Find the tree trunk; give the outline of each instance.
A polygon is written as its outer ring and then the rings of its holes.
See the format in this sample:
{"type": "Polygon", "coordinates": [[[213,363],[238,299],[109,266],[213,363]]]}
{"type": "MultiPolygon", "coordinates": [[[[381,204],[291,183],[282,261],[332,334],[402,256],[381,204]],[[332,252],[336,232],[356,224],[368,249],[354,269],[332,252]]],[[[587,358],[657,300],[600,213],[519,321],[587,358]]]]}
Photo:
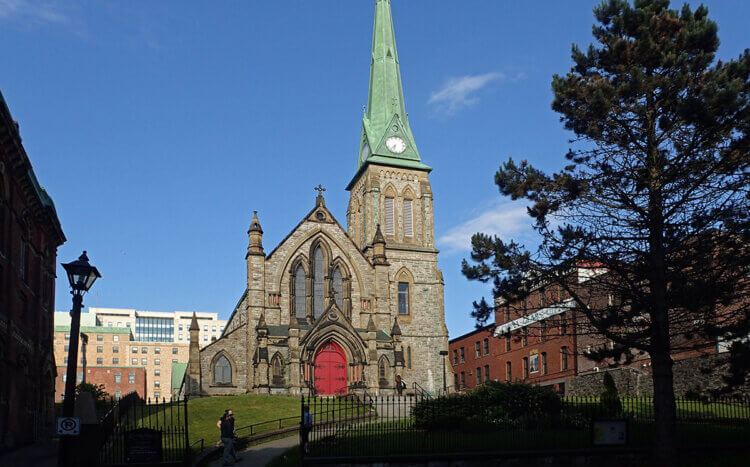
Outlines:
{"type": "Polygon", "coordinates": [[[655,421],[654,432],[655,436],[654,453],[658,466],[667,466],[674,465],[676,453],[676,406],[673,383],[673,362],[668,350],[654,352],[651,356],[652,372],[654,395],[653,399],[655,415],[655,421]]]}

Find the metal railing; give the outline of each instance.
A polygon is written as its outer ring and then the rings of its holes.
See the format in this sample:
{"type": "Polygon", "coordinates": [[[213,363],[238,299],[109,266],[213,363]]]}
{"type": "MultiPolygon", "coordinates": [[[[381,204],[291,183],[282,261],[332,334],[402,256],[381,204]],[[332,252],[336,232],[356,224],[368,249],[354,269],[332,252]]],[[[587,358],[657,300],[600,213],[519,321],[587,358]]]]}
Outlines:
{"type": "Polygon", "coordinates": [[[431,398],[432,396],[431,394],[420,385],[416,382],[414,382],[413,385],[414,394],[421,397],[431,398]]]}
{"type": "MultiPolygon", "coordinates": [[[[523,395],[501,398],[462,394],[431,398],[419,391],[414,397],[370,397],[362,401],[355,398],[309,398],[302,401],[310,407],[314,423],[308,434],[310,451],[301,455],[311,461],[337,457],[381,457],[408,455],[449,454],[467,452],[557,452],[576,449],[601,449],[594,443],[596,422],[617,421],[624,431],[623,449],[648,449],[652,446],[655,430],[655,416],[652,397],[623,397],[605,402],[595,397],[577,397],[561,398],[551,393],[535,399],[524,400],[523,395]]],[[[746,446],[750,436],[750,398],[718,398],[704,401],[683,399],[677,401],[677,437],[681,445],[697,448],[719,449],[746,446]]]]}

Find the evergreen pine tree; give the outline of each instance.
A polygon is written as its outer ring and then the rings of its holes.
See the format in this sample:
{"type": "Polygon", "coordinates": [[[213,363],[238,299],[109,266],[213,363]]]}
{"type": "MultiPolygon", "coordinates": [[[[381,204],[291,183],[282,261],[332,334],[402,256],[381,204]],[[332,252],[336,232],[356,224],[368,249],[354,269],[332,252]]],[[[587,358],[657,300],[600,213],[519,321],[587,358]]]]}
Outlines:
{"type": "MultiPolygon", "coordinates": [[[[494,282],[493,296],[512,302],[525,298],[535,285],[557,284],[574,300],[574,313],[583,317],[574,332],[594,332],[614,344],[591,352],[590,358],[631,361],[639,351],[650,358],[653,372],[657,454],[661,463],[668,464],[675,456],[676,413],[672,352],[701,348],[719,338],[729,340],[747,335],[750,327],[746,282],[750,218],[748,185],[750,132],[750,51],[746,50],[735,60],[724,62],[714,60],[718,46],[717,27],[705,7],[670,10],[668,0],[608,0],[595,8],[594,44],[584,51],[572,46],[573,67],[566,75],[553,77],[554,109],[574,136],[566,168],[550,176],[526,163],[507,160],[494,177],[502,195],[531,200],[530,212],[541,241],[538,249],[528,250],[518,243],[479,233],[472,238],[472,265],[464,260],[463,273],[470,279],[494,282]],[[570,282],[571,272],[587,265],[606,274],[590,274],[585,289],[606,291],[616,296],[616,301],[593,300],[570,282]]],[[[482,298],[472,314],[482,325],[495,309],[482,298]]]]}

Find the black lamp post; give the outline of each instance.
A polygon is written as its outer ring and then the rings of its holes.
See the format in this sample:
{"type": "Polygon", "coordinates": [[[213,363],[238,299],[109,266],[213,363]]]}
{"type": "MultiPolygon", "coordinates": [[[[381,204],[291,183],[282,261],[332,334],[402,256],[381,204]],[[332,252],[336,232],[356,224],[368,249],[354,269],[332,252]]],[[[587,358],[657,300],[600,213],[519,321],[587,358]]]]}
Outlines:
{"type": "MultiPolygon", "coordinates": [[[[73,307],[70,313],[71,317],[71,323],[69,349],[63,405],[63,417],[72,417],[74,413],[75,393],[80,324],[80,318],[83,294],[88,291],[96,280],[101,277],[96,267],[90,265],[86,252],[84,250],[82,255],[75,261],[62,265],[66,272],[69,280],[73,297],[73,307]]],[[[71,460],[67,459],[70,454],[70,438],[66,436],[61,439],[58,465],[63,466],[71,465],[71,460]]]]}
{"type": "Polygon", "coordinates": [[[447,394],[446,370],[446,366],[445,359],[449,352],[446,350],[442,350],[438,353],[443,357],[443,386],[444,394],[447,394]]]}

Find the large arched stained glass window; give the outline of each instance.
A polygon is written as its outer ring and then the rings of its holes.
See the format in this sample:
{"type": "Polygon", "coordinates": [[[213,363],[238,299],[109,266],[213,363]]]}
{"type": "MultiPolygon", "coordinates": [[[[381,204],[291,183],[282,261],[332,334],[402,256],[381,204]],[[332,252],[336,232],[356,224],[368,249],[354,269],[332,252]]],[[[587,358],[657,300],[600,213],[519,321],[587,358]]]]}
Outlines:
{"type": "Polygon", "coordinates": [[[220,384],[230,384],[232,381],[232,372],[231,365],[228,359],[222,354],[217,360],[214,366],[214,379],[215,383],[220,384]]]}
{"type": "Polygon", "coordinates": [[[336,267],[333,273],[332,282],[333,290],[334,292],[335,302],[339,309],[343,311],[343,281],[342,274],[340,268],[336,267]]]}
{"type": "Polygon", "coordinates": [[[306,301],[305,278],[305,272],[303,267],[300,264],[295,271],[294,288],[295,299],[294,297],[295,315],[298,318],[306,318],[306,301]]]}
{"type": "Polygon", "coordinates": [[[313,305],[314,317],[316,319],[322,315],[324,311],[324,274],[325,276],[324,267],[324,255],[321,248],[317,248],[314,253],[313,258],[313,274],[314,278],[313,283],[313,305]]]}

